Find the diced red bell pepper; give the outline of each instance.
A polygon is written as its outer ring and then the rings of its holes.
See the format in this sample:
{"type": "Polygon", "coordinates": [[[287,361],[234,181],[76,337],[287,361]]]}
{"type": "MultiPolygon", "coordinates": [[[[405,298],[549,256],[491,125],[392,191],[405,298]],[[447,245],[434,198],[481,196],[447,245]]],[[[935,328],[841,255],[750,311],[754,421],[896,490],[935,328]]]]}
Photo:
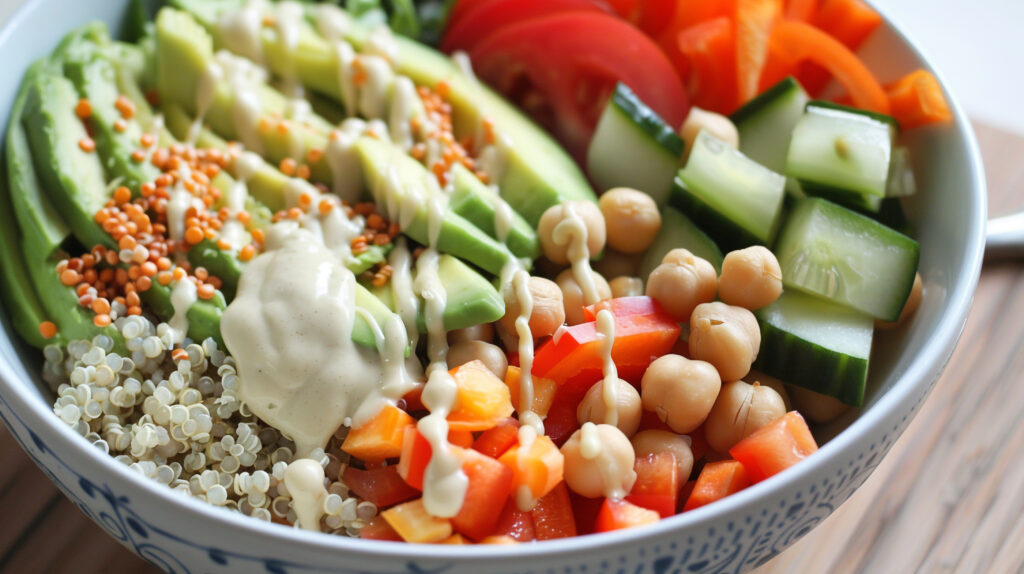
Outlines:
{"type": "Polygon", "coordinates": [[[803,460],[818,449],[815,439],[802,416],[797,411],[792,411],[768,424],[742,440],[730,449],[730,455],[742,464],[753,482],[759,482],[803,460]]]}
{"type": "Polygon", "coordinates": [[[506,535],[511,537],[520,542],[526,542],[534,540],[536,537],[532,513],[520,510],[514,497],[510,497],[505,506],[498,520],[492,535],[506,535]]]}
{"type": "Polygon", "coordinates": [[[638,315],[646,315],[664,313],[661,305],[655,300],[647,296],[632,296],[607,299],[583,308],[585,321],[595,321],[598,311],[607,310],[611,311],[616,318],[638,315]]]}
{"type": "Polygon", "coordinates": [[[734,20],[728,17],[719,17],[693,26],[680,32],[677,38],[677,49],[689,61],[690,71],[687,85],[693,104],[704,109],[726,114],[731,113],[737,106],[736,39],[734,20]]]}
{"type": "Polygon", "coordinates": [[[635,505],[658,512],[661,518],[674,515],[676,511],[679,488],[676,457],[673,453],[665,451],[651,454],[637,458],[634,464],[634,469],[637,474],[637,478],[630,493],[624,499],[635,505]]]}
{"type": "Polygon", "coordinates": [[[625,500],[617,501],[605,499],[597,518],[595,532],[607,532],[655,523],[661,518],[655,511],[637,506],[625,500]]]}
{"type": "Polygon", "coordinates": [[[704,425],[702,425],[689,434],[691,441],[691,451],[693,454],[694,461],[698,461],[708,454],[710,447],[706,439],[704,425]]]}
{"type": "Polygon", "coordinates": [[[420,494],[418,490],[408,485],[398,472],[397,467],[393,465],[381,468],[364,470],[350,466],[346,468],[343,474],[343,481],[356,496],[362,499],[373,503],[379,508],[384,508],[416,498],[420,494]]]}
{"type": "Polygon", "coordinates": [[[411,486],[419,490],[423,490],[423,479],[426,468],[432,455],[432,447],[429,442],[417,429],[414,425],[410,425],[407,429],[403,438],[402,450],[397,467],[398,474],[411,486]]]}
{"type": "Polygon", "coordinates": [[[577,531],[579,535],[591,534],[595,532],[596,521],[604,502],[604,498],[589,498],[570,491],[570,498],[573,509],[577,531]]]}
{"type": "Polygon", "coordinates": [[[684,507],[684,511],[688,511],[721,499],[745,488],[751,484],[749,477],[742,464],[733,460],[724,460],[705,464],[684,507]]]}
{"type": "Polygon", "coordinates": [[[674,432],[665,422],[661,420],[655,411],[643,410],[642,412],[640,424],[638,432],[646,430],[663,430],[671,432],[674,432]]]}
{"type": "Polygon", "coordinates": [[[683,507],[690,497],[696,485],[696,480],[689,480],[684,482],[680,489],[678,500],[677,512],[683,512],[683,507]]]}
{"type": "Polygon", "coordinates": [[[517,443],[519,424],[518,420],[512,417],[509,417],[493,428],[483,432],[479,436],[472,444],[473,449],[493,458],[498,458],[510,448],[517,443]]]}
{"type": "Polygon", "coordinates": [[[568,489],[563,480],[547,494],[538,500],[531,513],[535,531],[536,540],[547,540],[577,536],[575,519],[568,489]]]}
{"type": "Polygon", "coordinates": [[[378,515],[367,521],[359,533],[360,538],[371,540],[396,541],[400,542],[404,540],[401,537],[382,516],[378,515]]]}
{"type": "MultiPolygon", "coordinates": [[[[583,373],[590,373],[594,382],[600,379],[603,360],[601,353],[601,338],[597,330],[596,322],[592,321],[565,328],[549,341],[543,344],[537,351],[532,371],[533,375],[551,379],[560,385],[572,379],[579,379],[583,373]]],[[[615,318],[615,339],[611,356],[618,368],[637,367],[646,368],[655,359],[666,353],[674,345],[680,334],[680,327],[673,319],[663,312],[640,315],[629,315],[615,318]]]]}
{"type": "Polygon", "coordinates": [[[498,461],[471,449],[456,449],[458,455],[462,461],[462,469],[468,479],[468,485],[462,507],[452,520],[454,530],[474,540],[480,540],[493,533],[505,503],[509,499],[512,489],[513,471],[498,461]]]}

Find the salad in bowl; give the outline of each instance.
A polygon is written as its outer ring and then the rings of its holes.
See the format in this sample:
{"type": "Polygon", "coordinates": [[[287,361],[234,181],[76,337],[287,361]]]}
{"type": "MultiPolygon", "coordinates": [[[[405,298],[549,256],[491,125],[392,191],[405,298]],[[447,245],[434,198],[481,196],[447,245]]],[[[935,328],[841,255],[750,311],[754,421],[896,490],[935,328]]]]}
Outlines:
{"type": "Polygon", "coordinates": [[[94,447],[171,491],[260,520],[348,537],[422,544],[518,544],[642,527],[711,505],[816,456],[815,429],[864,404],[875,332],[906,328],[922,299],[921,249],[901,202],[919,191],[905,132],[954,119],[938,81],[924,68],[883,86],[854,53],[882,19],[858,0],[689,3],[498,0],[388,4],[173,0],[153,14],[134,3],[127,38],[116,41],[102,22],[76,27],[23,77],[6,132],[1,285],[10,322],[25,343],[40,350],[56,416],[94,447]],[[434,48],[416,40],[442,28],[426,17],[434,8],[444,29],[434,48]],[[831,76],[846,90],[822,92],[831,76]]]}

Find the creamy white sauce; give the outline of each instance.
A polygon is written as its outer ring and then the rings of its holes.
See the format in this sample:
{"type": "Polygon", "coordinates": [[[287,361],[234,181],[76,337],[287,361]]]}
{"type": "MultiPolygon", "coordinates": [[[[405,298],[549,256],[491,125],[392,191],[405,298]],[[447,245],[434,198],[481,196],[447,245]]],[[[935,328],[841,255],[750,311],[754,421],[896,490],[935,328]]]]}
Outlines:
{"type": "Polygon", "coordinates": [[[222,15],[218,27],[223,43],[229,50],[257,63],[262,63],[264,59],[262,40],[261,36],[264,11],[267,5],[265,0],[249,0],[243,9],[238,11],[229,11],[222,15]]]}
{"type": "Polygon", "coordinates": [[[589,262],[590,254],[587,244],[588,234],[586,225],[582,218],[575,210],[571,203],[565,203],[564,208],[566,217],[553,228],[552,239],[556,245],[568,246],[567,255],[570,262],[574,278],[581,289],[584,305],[590,305],[598,302],[600,298],[589,262]]]}
{"type": "Polygon", "coordinates": [[[388,258],[388,264],[392,267],[391,286],[394,308],[397,314],[401,318],[406,330],[407,337],[415,347],[419,334],[417,322],[417,317],[419,309],[419,301],[413,284],[412,271],[412,260],[405,238],[400,236],[397,240],[388,258]]]}
{"type": "Polygon", "coordinates": [[[597,328],[601,341],[600,349],[603,365],[602,399],[605,406],[605,418],[604,423],[614,426],[618,426],[619,414],[619,407],[617,397],[618,378],[617,369],[612,357],[612,351],[615,340],[615,324],[613,314],[608,309],[603,309],[598,312],[596,319],[597,328]]]}
{"type": "Polygon", "coordinates": [[[399,76],[394,79],[392,87],[389,121],[390,136],[392,141],[407,151],[414,145],[412,130],[409,119],[413,116],[415,104],[418,100],[415,84],[408,77],[399,76]]]}
{"type": "Polygon", "coordinates": [[[331,171],[333,180],[333,192],[343,200],[354,204],[359,198],[362,192],[362,169],[359,156],[354,147],[359,136],[350,133],[344,130],[337,130],[331,136],[325,152],[325,159],[331,171]]]}
{"type": "Polygon", "coordinates": [[[514,286],[515,297],[519,304],[521,311],[515,322],[516,333],[519,339],[518,346],[520,361],[520,371],[519,420],[522,425],[531,427],[536,434],[543,435],[544,431],[543,421],[532,409],[535,390],[532,375],[532,368],[534,356],[534,342],[529,320],[533,310],[533,300],[528,283],[530,276],[527,271],[521,269],[515,273],[514,286]]]}
{"type": "Polygon", "coordinates": [[[260,91],[267,78],[266,71],[249,59],[222,50],[215,53],[216,65],[220,66],[234,99],[232,110],[232,119],[237,138],[248,150],[262,155],[264,146],[258,129],[263,110],[260,91]]]}
{"type": "Polygon", "coordinates": [[[185,340],[189,327],[188,311],[197,299],[197,288],[194,282],[186,277],[174,282],[171,292],[170,299],[173,310],[172,317],[168,322],[175,344],[180,344],[185,340]]]}
{"type": "Polygon", "coordinates": [[[317,461],[307,458],[303,458],[290,463],[285,470],[284,477],[284,483],[291,498],[291,506],[296,511],[297,521],[295,526],[307,530],[320,531],[320,520],[324,513],[323,508],[323,501],[329,493],[324,486],[325,473],[323,468],[317,461]]]}
{"type": "MultiPolygon", "coordinates": [[[[525,465],[529,464],[524,455],[530,451],[532,446],[538,435],[538,431],[530,424],[524,424],[519,428],[518,435],[518,439],[519,447],[517,451],[516,463],[523,471],[527,470],[525,465]]],[[[537,499],[528,485],[524,484],[516,488],[515,497],[517,507],[524,512],[530,512],[536,505],[537,499]]]]}
{"type": "Polygon", "coordinates": [[[457,50],[451,54],[451,58],[457,69],[471,82],[475,85],[478,85],[479,83],[472,66],[472,63],[467,53],[461,50],[457,50]]]}
{"type": "Polygon", "coordinates": [[[373,29],[368,37],[364,48],[364,52],[378,56],[388,61],[391,65],[396,66],[399,64],[399,48],[392,32],[389,27],[384,24],[373,29]]]}
{"type": "Polygon", "coordinates": [[[189,129],[188,138],[188,143],[193,146],[200,134],[205,117],[216,96],[218,87],[223,77],[222,67],[214,60],[212,60],[203,71],[197,86],[196,97],[196,117],[189,129]]]}
{"type": "Polygon", "coordinates": [[[295,59],[295,54],[299,40],[300,28],[304,12],[303,6],[297,2],[286,0],[276,4],[276,12],[275,25],[284,58],[283,70],[281,74],[284,84],[284,91],[287,96],[294,98],[302,98],[304,90],[298,76],[295,59]]]}

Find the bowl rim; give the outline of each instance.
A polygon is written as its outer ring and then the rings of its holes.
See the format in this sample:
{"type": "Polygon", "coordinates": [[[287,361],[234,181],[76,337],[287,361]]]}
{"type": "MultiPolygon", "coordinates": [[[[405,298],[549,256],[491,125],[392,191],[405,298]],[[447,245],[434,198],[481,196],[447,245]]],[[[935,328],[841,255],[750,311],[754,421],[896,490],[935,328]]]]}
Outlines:
{"type": "MultiPolygon", "coordinates": [[[[84,448],[79,435],[53,415],[52,410],[11,382],[18,379],[6,359],[0,360],[0,390],[11,402],[10,407],[35,419],[36,424],[43,424],[62,443],[59,448],[77,449],[97,471],[106,471],[153,496],[163,503],[183,506],[214,525],[233,528],[248,534],[278,538],[300,547],[353,554],[363,558],[395,558],[413,560],[443,560],[455,563],[473,562],[482,559],[496,560],[551,557],[590,550],[627,546],[642,539],[660,537],[703,523],[711,524],[763,499],[776,497],[804,478],[836,463],[843,451],[866,439],[883,420],[891,416],[924,385],[931,385],[941,372],[964,328],[980,273],[984,250],[987,209],[986,183],[982,160],[974,131],[962,107],[950,91],[942,75],[918,47],[875,0],[866,0],[882,16],[884,24],[939,81],[954,114],[954,125],[963,134],[974,197],[973,210],[968,221],[968,235],[971,241],[965,254],[963,268],[949,294],[948,310],[939,320],[922,352],[911,361],[906,370],[877,402],[821,448],[816,455],[801,463],[799,472],[786,471],[711,505],[667,518],[647,527],[512,546],[473,545],[454,553],[446,546],[357,539],[290,528],[263,522],[177,493],[153,480],[144,478],[110,456],[95,449],[84,448]]],[[[0,46],[35,11],[40,9],[46,0],[26,0],[0,29],[0,46]]]]}

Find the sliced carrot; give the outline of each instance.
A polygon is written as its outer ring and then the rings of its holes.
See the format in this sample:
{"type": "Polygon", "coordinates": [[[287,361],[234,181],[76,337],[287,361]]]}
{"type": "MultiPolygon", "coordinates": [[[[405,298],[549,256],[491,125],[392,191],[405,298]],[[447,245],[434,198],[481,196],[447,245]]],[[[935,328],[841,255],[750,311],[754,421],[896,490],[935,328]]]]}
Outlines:
{"type": "MultiPolygon", "coordinates": [[[[533,398],[531,408],[533,412],[542,417],[548,414],[558,385],[553,381],[544,377],[533,376],[533,398]]],[[[521,389],[521,368],[514,366],[509,366],[505,378],[505,382],[508,388],[512,405],[515,410],[519,411],[519,397],[521,389]]]]}
{"type": "Polygon", "coordinates": [[[511,468],[514,474],[513,487],[513,492],[524,486],[528,489],[534,498],[539,499],[546,495],[562,481],[564,468],[564,457],[549,437],[545,436],[537,436],[527,445],[518,445],[511,448],[500,457],[499,461],[511,468]]]}
{"type": "Polygon", "coordinates": [[[392,507],[382,512],[381,515],[400,537],[406,542],[423,543],[433,543],[442,541],[451,536],[453,532],[451,521],[433,516],[426,511],[422,499],[418,499],[392,507]]]}
{"type": "Polygon", "coordinates": [[[690,68],[687,85],[692,104],[702,108],[722,113],[730,113],[736,106],[736,74],[735,33],[733,21],[727,17],[719,17],[681,31],[677,38],[678,51],[688,60],[690,68]]]}
{"type": "Polygon", "coordinates": [[[510,417],[494,427],[480,434],[472,444],[473,449],[493,458],[498,458],[516,443],[518,439],[519,423],[517,419],[510,417]]]}
{"type": "Polygon", "coordinates": [[[623,500],[617,501],[606,499],[598,515],[595,528],[595,532],[606,532],[651,524],[660,520],[659,514],[655,511],[640,507],[623,500]]]}
{"type": "Polygon", "coordinates": [[[450,430],[465,431],[480,431],[492,428],[514,412],[510,397],[509,390],[504,381],[497,377],[480,360],[474,360],[449,371],[457,384],[457,397],[455,406],[447,418],[450,430]]]}
{"type": "Polygon", "coordinates": [[[684,506],[684,511],[691,510],[721,499],[745,488],[752,483],[743,465],[735,460],[724,460],[705,464],[684,506]]]}
{"type": "Polygon", "coordinates": [[[935,76],[925,69],[919,69],[907,75],[886,87],[886,91],[891,107],[891,113],[905,130],[933,123],[947,122],[952,120],[952,113],[941,86],[935,76]]]}
{"type": "Polygon", "coordinates": [[[530,514],[531,514],[537,540],[547,540],[577,536],[575,519],[568,489],[564,481],[561,481],[547,494],[539,499],[530,514]]]}
{"type": "Polygon", "coordinates": [[[807,22],[812,21],[818,9],[818,0],[789,0],[786,7],[785,16],[787,19],[807,22]]]}
{"type": "Polygon", "coordinates": [[[371,462],[379,462],[389,458],[394,458],[400,456],[405,428],[415,422],[413,418],[404,411],[394,406],[388,405],[383,408],[375,417],[360,427],[350,430],[341,447],[343,451],[358,459],[371,462]]]}
{"type": "Polygon", "coordinates": [[[799,63],[809,61],[825,67],[846,89],[856,107],[888,115],[890,108],[887,95],[873,75],[851,50],[824,32],[805,23],[794,21],[782,21],[774,29],[770,44],[769,62],[762,77],[762,82],[776,82],[794,71],[799,63]]]}
{"type": "Polygon", "coordinates": [[[767,58],[769,41],[775,24],[782,13],[781,0],[736,0],[735,17],[737,87],[738,91],[738,104],[742,105],[757,95],[761,73],[767,58]]]}
{"type": "Polygon", "coordinates": [[[780,472],[806,458],[817,450],[818,446],[803,417],[797,411],[791,411],[748,436],[732,447],[728,453],[741,463],[753,482],[758,482],[780,472]]]}
{"type": "MultiPolygon", "coordinates": [[[[863,43],[882,23],[882,16],[861,0],[823,0],[810,23],[833,37],[852,51],[856,52],[863,43]]],[[[827,70],[820,66],[810,63],[804,63],[800,68],[798,78],[808,93],[816,95],[824,88],[831,76],[827,70]]]]}

